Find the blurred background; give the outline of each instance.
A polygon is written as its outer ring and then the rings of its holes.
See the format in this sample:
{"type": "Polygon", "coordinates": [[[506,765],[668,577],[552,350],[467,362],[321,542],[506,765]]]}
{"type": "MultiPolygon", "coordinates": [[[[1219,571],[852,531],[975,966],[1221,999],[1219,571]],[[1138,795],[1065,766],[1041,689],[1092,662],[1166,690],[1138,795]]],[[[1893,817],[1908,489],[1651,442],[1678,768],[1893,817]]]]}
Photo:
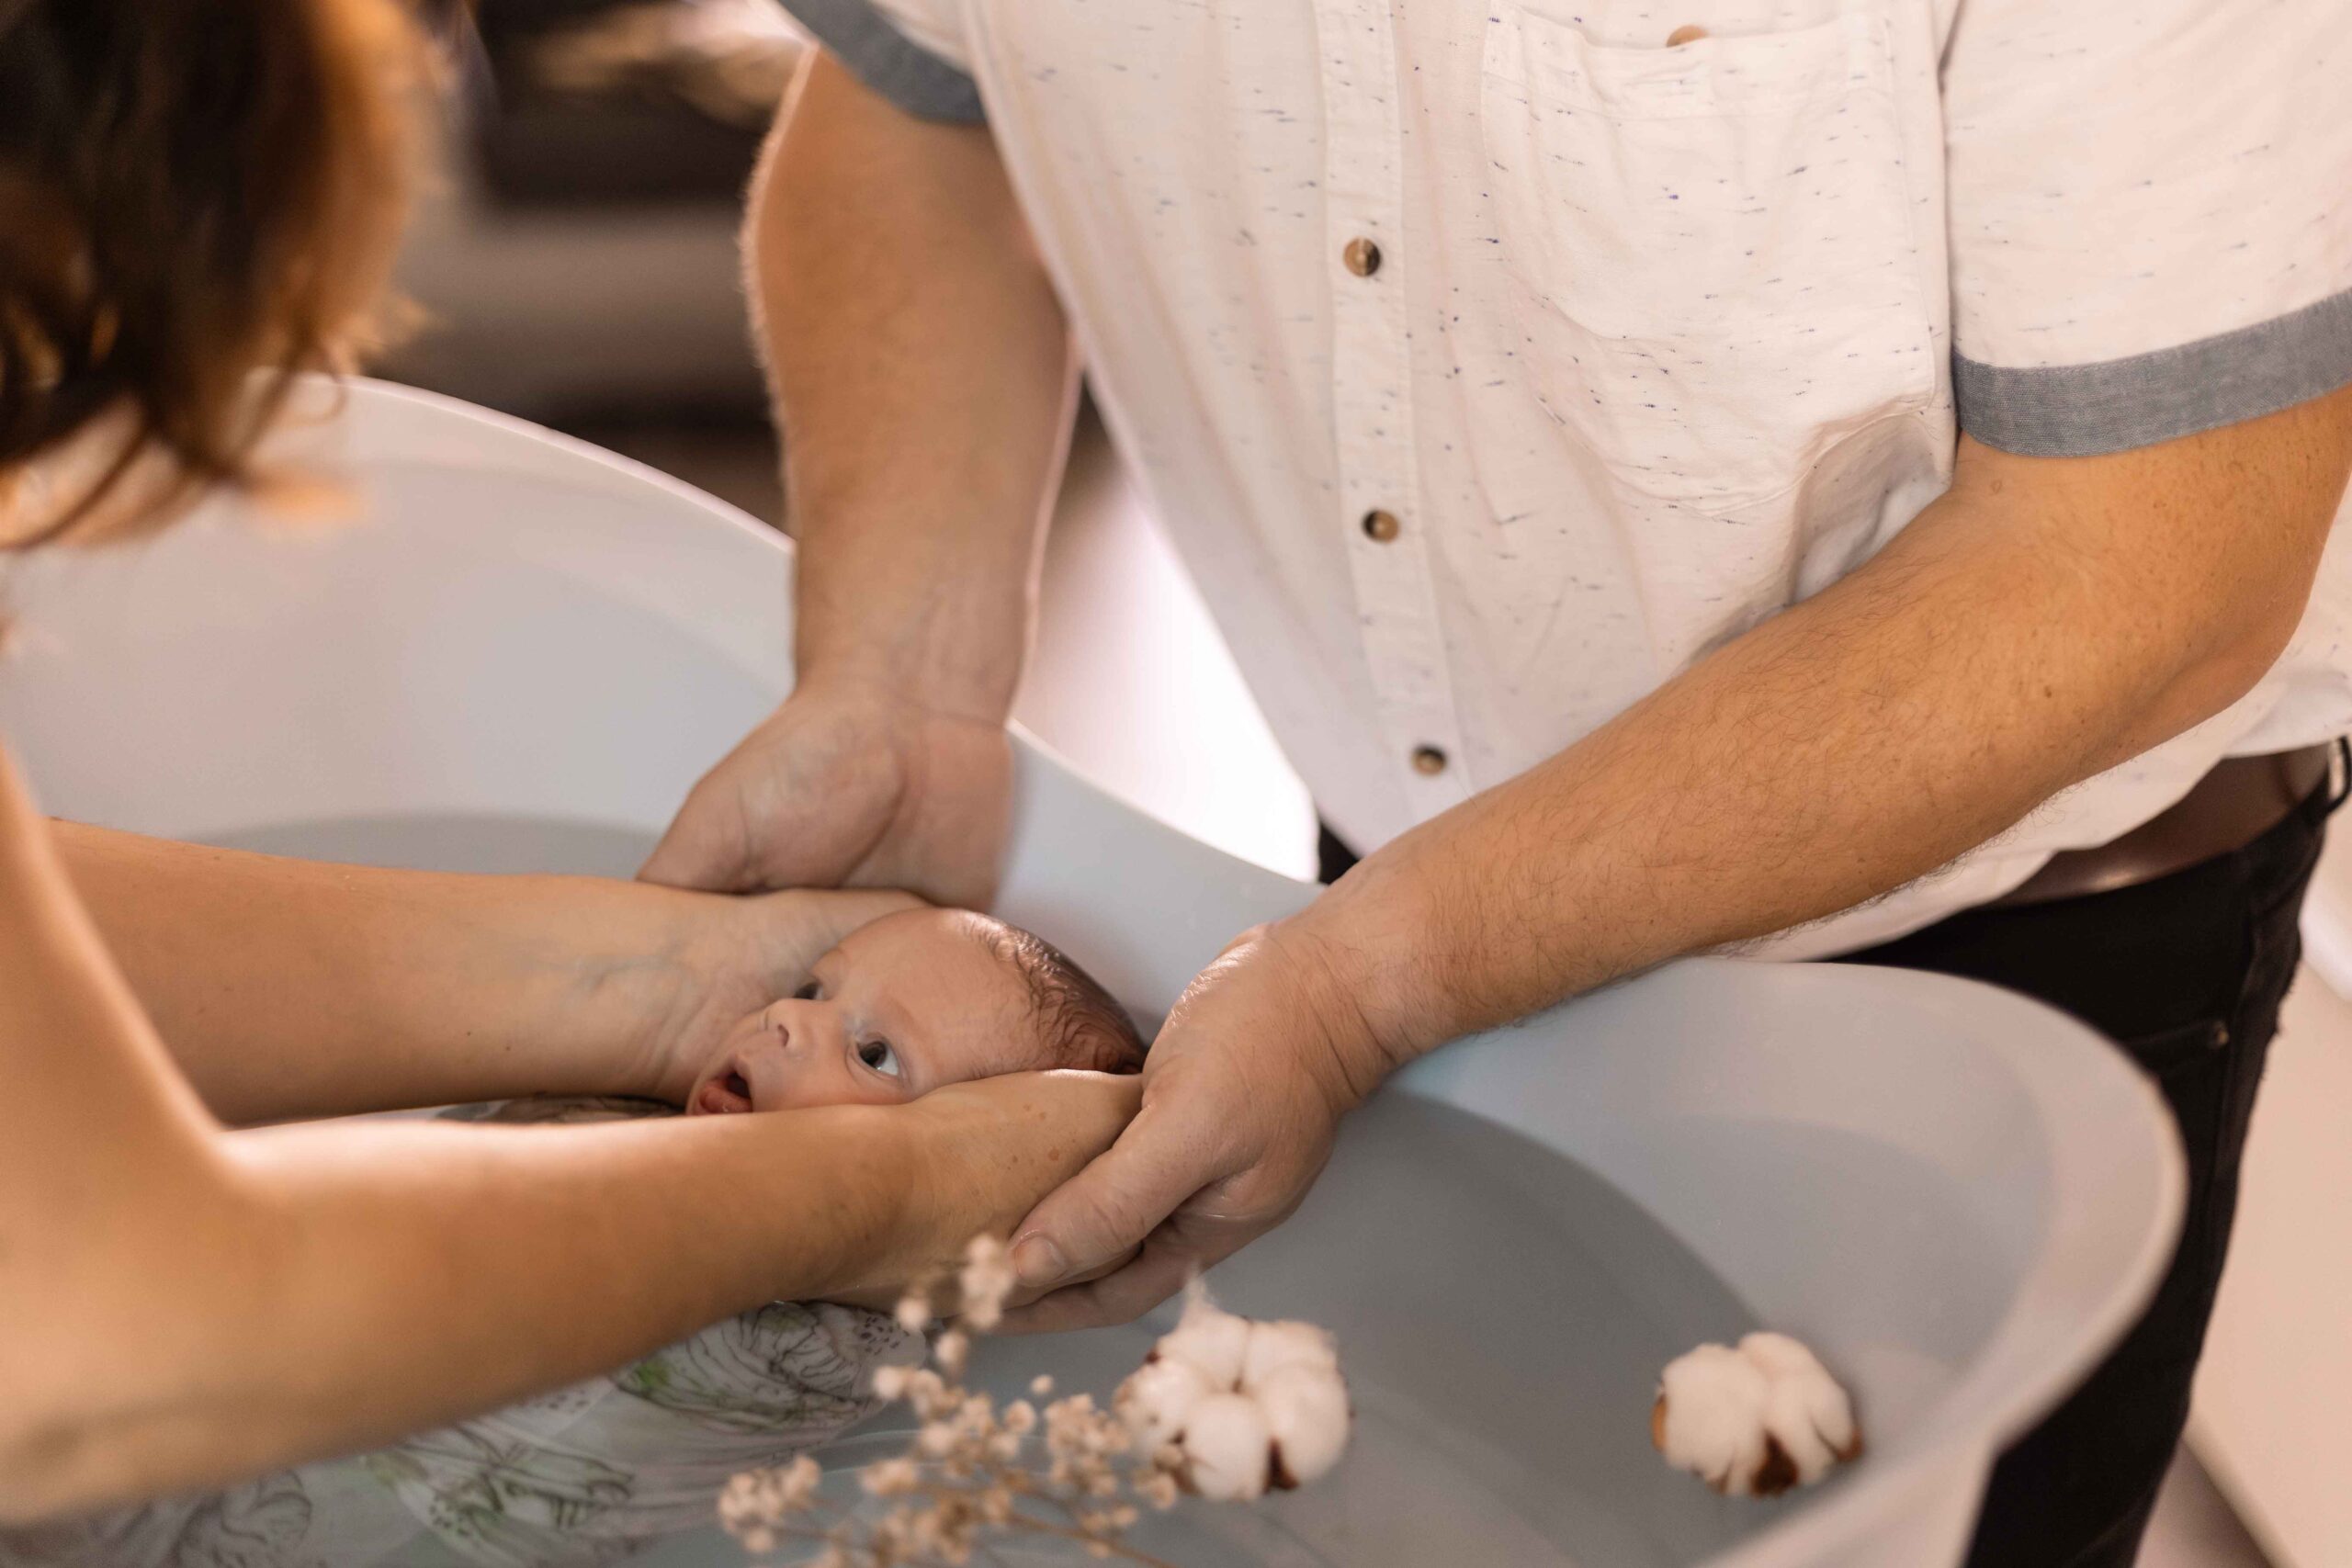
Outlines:
{"type": "MultiPolygon", "coordinates": [[[[749,336],[735,243],[743,191],[757,149],[806,44],[771,0],[499,0],[485,6],[438,131],[439,175],[415,222],[401,275],[424,324],[379,373],[560,428],[677,476],[786,529],[775,440],[749,336]]],[[[2245,1197],[2186,1453],[2167,1485],[2143,1568],[2340,1568],[2352,1563],[2352,1500],[2340,1448],[2352,1401],[2352,1226],[2338,1217],[2352,1183],[2352,832],[2324,864],[2306,920],[2311,960],[2286,1012],[2247,1158],[2245,1197]]],[[[1085,773],[1195,837],[1288,874],[1313,875],[1314,817],[1304,787],[1283,761],[1196,595],[1089,413],[1083,421],[1047,556],[1038,648],[1014,716],[1085,773]]]]}

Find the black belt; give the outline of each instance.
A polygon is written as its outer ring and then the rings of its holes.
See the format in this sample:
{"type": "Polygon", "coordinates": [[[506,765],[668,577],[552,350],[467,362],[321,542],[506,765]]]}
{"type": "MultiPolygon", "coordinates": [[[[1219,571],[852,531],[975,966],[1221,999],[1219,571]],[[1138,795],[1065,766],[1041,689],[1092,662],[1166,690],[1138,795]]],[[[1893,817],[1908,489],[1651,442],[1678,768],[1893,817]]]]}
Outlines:
{"type": "Polygon", "coordinates": [[[2225,759],[2206,774],[2183,798],[2157,817],[2102,846],[2059,852],[2018,888],[1987,907],[1997,908],[2040,903],[2106,892],[2146,883],[2246,846],[2276,826],[2328,782],[2340,742],[2256,757],[2225,759]]]}

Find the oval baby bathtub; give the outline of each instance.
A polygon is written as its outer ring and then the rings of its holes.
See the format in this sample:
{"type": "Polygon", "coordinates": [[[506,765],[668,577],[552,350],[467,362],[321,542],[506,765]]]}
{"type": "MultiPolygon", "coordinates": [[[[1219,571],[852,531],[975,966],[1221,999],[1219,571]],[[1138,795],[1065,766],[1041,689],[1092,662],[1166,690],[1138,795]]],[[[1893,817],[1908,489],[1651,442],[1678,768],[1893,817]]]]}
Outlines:
{"type": "MultiPolygon", "coordinates": [[[[2068,1389],[2142,1303],[2170,1248],[2179,1205],[2179,1160],[2158,1101],[2116,1055],[2059,1015],[1983,987],[1905,973],[1702,960],[1678,964],[1429,1058],[1355,1121],[1328,1176],[1295,1222],[1216,1273],[1215,1289],[1242,1311],[1318,1318],[1341,1334],[1362,1418],[1351,1461],[1324,1484],[1251,1510],[1185,1508],[1156,1529],[1159,1553],[1180,1563],[1581,1564],[1583,1568],[1950,1563],[1957,1559],[1990,1455],[2068,1389]],[[1804,1337],[1853,1387],[1872,1442],[1865,1460],[1821,1489],[1772,1505],[1718,1500],[1650,1454],[1645,1415],[1658,1366],[1683,1348],[1760,1323],[1804,1337]]],[[[345,522],[258,522],[225,501],[158,539],[98,554],[45,556],[13,572],[17,649],[0,675],[0,722],[50,811],[151,832],[361,861],[629,874],[689,786],[788,686],[788,545],[735,512],[648,470],[520,423],[412,391],[361,382],[330,394],[276,442],[277,457],[340,480],[345,522]]],[[[1136,1008],[1157,1013],[1235,931],[1298,906],[1312,889],[1223,856],[1144,817],[1025,744],[1004,914],[1067,945],[1136,1008]]],[[[1109,1389],[1148,1328],[988,1347],[986,1375],[1109,1389]]],[[[741,1562],[716,1532],[656,1550],[671,1563],[741,1562]]]]}

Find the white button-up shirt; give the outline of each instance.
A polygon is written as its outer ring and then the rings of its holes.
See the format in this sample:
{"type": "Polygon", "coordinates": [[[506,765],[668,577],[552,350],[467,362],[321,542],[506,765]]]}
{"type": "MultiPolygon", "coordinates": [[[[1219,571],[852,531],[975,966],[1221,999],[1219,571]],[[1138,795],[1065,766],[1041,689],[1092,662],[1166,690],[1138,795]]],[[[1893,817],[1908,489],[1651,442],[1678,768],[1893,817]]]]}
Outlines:
{"type": "MultiPolygon", "coordinates": [[[[2352,39],[2342,4],[2285,0],[2252,14],[2197,0],[789,0],[805,23],[867,82],[918,115],[988,121],[1078,333],[1106,422],[1220,622],[1268,718],[1339,834],[1363,850],[1561,750],[1725,641],[1856,568],[1947,487],[1959,428],[2011,451],[2078,456],[2144,445],[2288,406],[2352,379],[2352,39]]],[[[2056,849],[2104,842],[2177,800],[2218,757],[2312,744],[2352,727],[2352,559],[2332,546],[2305,626],[2271,676],[2227,713],[2044,807],[2016,830],[1928,880],[1768,945],[1787,956],[1838,952],[1898,933],[2017,886],[2056,849]]]]}

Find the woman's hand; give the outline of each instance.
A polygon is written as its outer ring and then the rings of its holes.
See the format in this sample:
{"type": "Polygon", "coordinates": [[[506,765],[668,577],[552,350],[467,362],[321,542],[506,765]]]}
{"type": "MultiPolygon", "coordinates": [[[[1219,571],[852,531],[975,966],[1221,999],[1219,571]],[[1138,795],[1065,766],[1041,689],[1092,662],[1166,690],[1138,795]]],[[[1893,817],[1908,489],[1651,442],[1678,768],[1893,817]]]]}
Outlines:
{"type": "Polygon", "coordinates": [[[1070,1071],[1005,1075],[947,1086],[884,1111],[903,1157],[907,1183],[896,1235],[835,1300],[887,1310],[911,1286],[951,1278],[968,1241],[983,1233],[1003,1237],[1034,1205],[1103,1154],[1134,1117],[1143,1091],[1136,1077],[1070,1071]]]}
{"type": "Polygon", "coordinates": [[[639,876],[648,882],[726,892],[852,886],[910,888],[944,904],[984,908],[992,896],[1010,821],[1011,744],[1003,724],[931,710],[895,689],[875,681],[810,679],[696,784],[639,876]]]}
{"type": "Polygon", "coordinates": [[[605,878],[462,875],[325,864],[170,842],[70,824],[50,829],[72,879],[175,1055],[218,1117],[237,1124],[551,1093],[682,1097],[728,1025],[801,985],[812,962],[849,931],[914,902],[896,893],[793,893],[747,899],[605,878]]]}

